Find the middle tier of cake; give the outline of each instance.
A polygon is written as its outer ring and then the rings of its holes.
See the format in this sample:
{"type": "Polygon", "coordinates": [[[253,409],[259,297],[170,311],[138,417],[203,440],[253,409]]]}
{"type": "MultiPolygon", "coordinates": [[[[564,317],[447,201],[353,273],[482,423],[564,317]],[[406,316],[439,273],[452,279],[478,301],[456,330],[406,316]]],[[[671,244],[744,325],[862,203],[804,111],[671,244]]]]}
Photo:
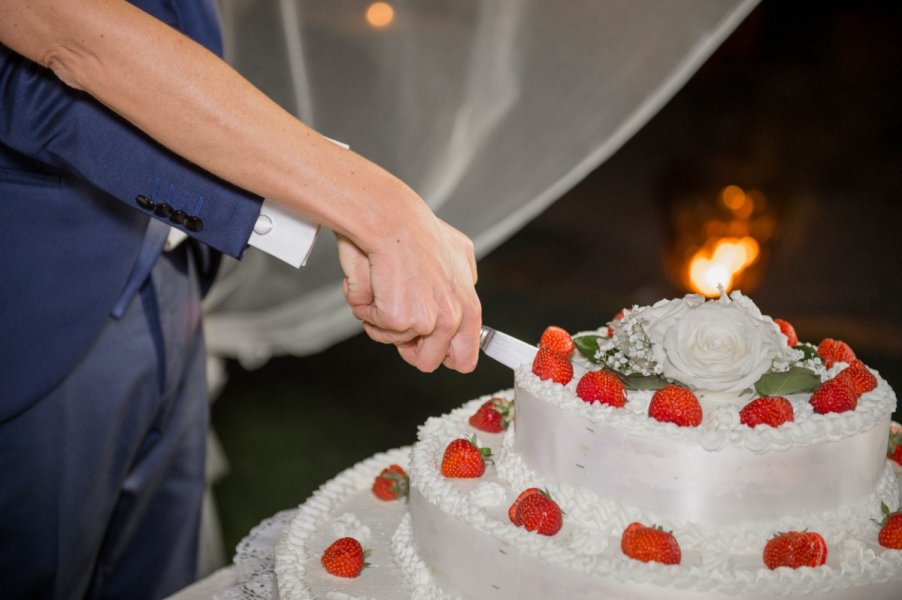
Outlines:
{"type": "MultiPolygon", "coordinates": [[[[717,425],[690,435],[665,427],[640,432],[641,426],[612,422],[610,416],[559,402],[549,385],[522,368],[517,374],[515,427],[503,434],[477,433],[480,443],[492,447],[496,459],[480,480],[449,480],[439,473],[443,453],[450,440],[474,434],[466,419],[491,395],[472,401],[447,416],[431,419],[421,428],[411,461],[410,535],[418,555],[440,589],[465,598],[540,598],[553,597],[672,598],[770,598],[788,594],[816,593],[819,598],[853,598],[864,589],[870,598],[892,597],[902,575],[902,553],[882,549],[876,542],[881,503],[899,506],[899,481],[884,453],[890,413],[884,407],[892,395],[885,383],[867,400],[856,426],[830,418],[830,423],[815,423],[788,440],[759,431],[761,441],[717,425]],[[762,563],[763,546],[776,532],[809,528],[824,535],[830,550],[826,565],[818,568],[768,570],[762,563]],[[681,565],[642,563],[626,557],[619,548],[622,530],[634,520],[672,530],[682,549],[681,565]],[[546,488],[565,512],[563,529],[553,537],[542,536],[512,525],[507,510],[522,490],[531,487],[546,488]],[[812,499],[811,506],[792,497],[799,493],[812,499]],[[829,462],[844,472],[827,476],[829,462]],[[760,480],[766,491],[751,489],[760,480]],[[719,508],[721,501],[739,506],[719,508]],[[798,479],[816,480],[800,486],[798,479]]],[[[630,399],[635,412],[644,400],[634,394],[630,399]]],[[[495,395],[512,399],[513,389],[495,395]]]]}

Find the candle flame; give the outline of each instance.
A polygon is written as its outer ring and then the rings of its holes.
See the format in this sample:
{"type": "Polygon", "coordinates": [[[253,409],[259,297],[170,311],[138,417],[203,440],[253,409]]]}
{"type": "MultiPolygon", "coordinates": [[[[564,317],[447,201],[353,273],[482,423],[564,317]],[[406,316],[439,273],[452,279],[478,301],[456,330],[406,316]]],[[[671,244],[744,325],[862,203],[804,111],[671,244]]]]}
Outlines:
{"type": "Polygon", "coordinates": [[[708,297],[716,297],[720,295],[719,285],[723,287],[726,291],[730,291],[737,277],[758,259],[760,248],[758,242],[750,236],[745,236],[740,238],[721,238],[712,245],[708,245],[696,252],[689,262],[688,271],[689,283],[693,290],[708,297]]]}

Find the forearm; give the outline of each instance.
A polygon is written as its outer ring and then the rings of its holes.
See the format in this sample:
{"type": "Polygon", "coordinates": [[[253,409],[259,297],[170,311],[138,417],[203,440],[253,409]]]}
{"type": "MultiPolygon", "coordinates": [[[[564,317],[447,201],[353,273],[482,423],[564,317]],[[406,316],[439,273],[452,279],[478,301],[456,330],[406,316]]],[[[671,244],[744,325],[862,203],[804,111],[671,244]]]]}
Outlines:
{"type": "Polygon", "coordinates": [[[25,4],[19,0],[0,0],[0,41],[21,54],[52,69],[65,83],[86,91],[170,149],[211,172],[239,186],[283,204],[349,238],[366,251],[377,251],[388,235],[429,221],[431,215],[419,199],[400,181],[354,153],[337,147],[281,109],[211,52],[122,0],[39,0],[25,4]]]}
{"type": "MultiPolygon", "coordinates": [[[[292,117],[206,49],[122,0],[0,0],[0,41],[14,51],[53,70],[63,82],[87,92],[173,152],[241,188],[280,203],[347,238],[361,253],[347,287],[348,301],[372,338],[397,345],[403,358],[423,370],[433,370],[441,364],[463,371],[472,371],[477,361],[481,308],[474,287],[476,276],[472,243],[464,235],[439,221],[414,192],[399,180],[353,152],[339,148],[292,117]]],[[[116,146],[107,144],[106,151],[115,154],[116,146]]]]}

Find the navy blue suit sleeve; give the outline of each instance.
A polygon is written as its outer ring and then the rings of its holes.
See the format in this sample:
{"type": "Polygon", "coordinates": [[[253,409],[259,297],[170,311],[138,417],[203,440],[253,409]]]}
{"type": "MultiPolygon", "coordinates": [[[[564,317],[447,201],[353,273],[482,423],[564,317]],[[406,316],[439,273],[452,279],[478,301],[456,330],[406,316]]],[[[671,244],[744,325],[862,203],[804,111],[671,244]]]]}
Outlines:
{"type": "MultiPolygon", "coordinates": [[[[123,202],[184,231],[194,238],[231,256],[241,257],[260,211],[261,199],[224,181],[170,152],[88,95],[66,86],[50,71],[0,45],[0,142],[22,154],[75,175],[123,202]],[[143,207],[136,201],[139,196],[150,198],[156,204],[167,204],[176,210],[198,218],[203,229],[194,232],[143,207]]],[[[198,221],[192,221],[192,227],[196,230],[198,221]]]]}

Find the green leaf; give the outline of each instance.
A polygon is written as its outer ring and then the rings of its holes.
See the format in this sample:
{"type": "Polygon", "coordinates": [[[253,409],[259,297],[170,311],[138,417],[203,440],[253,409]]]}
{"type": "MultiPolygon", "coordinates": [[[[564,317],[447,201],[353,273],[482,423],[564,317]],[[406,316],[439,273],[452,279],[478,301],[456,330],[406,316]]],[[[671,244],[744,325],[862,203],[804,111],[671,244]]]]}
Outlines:
{"type": "Polygon", "coordinates": [[[887,455],[888,457],[892,456],[895,452],[898,446],[902,445],[902,431],[894,432],[890,430],[889,434],[887,450],[887,455]]]}
{"type": "Polygon", "coordinates": [[[775,372],[767,373],[761,377],[755,385],[755,389],[763,396],[783,396],[813,390],[820,384],[820,378],[811,370],[796,366],[785,372],[775,372]]]}
{"type": "Polygon", "coordinates": [[[659,375],[644,375],[640,373],[634,373],[626,374],[606,367],[605,370],[618,377],[628,390],[657,390],[667,386],[670,383],[659,375]]]}
{"type": "Polygon", "coordinates": [[[595,355],[598,350],[598,341],[603,337],[596,335],[585,335],[583,336],[575,337],[573,341],[579,352],[586,358],[594,363],[598,364],[600,362],[595,355]]]}
{"type": "Polygon", "coordinates": [[[621,379],[627,388],[633,390],[657,390],[667,386],[669,382],[657,375],[644,375],[638,374],[624,375],[620,374],[621,379]]]}
{"type": "Polygon", "coordinates": [[[802,361],[809,360],[813,358],[818,357],[817,352],[817,347],[812,344],[806,342],[802,342],[793,347],[795,348],[793,349],[802,351],[804,355],[802,361]]]}

